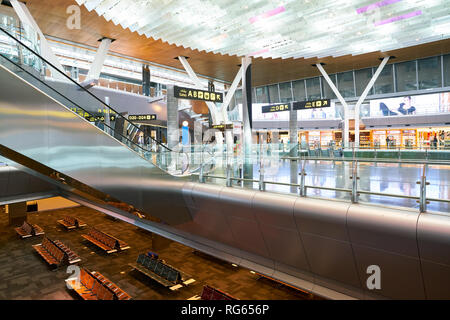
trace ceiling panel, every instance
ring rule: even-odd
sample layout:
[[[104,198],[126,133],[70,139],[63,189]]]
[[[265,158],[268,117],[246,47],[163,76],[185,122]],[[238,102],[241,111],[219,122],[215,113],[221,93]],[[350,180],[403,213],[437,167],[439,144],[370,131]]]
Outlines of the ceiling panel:
[[[66,27],[66,22],[69,15],[65,12],[69,6],[78,3],[74,0],[28,0],[27,5],[44,33],[75,42],[98,47],[98,40],[103,37],[116,38],[111,47],[111,51],[173,67],[182,68],[181,63],[173,58],[180,55],[188,56],[190,64],[197,73],[231,82],[239,68],[241,56],[215,53],[190,49],[153,38],[158,38],[155,28],[163,30],[171,42],[181,43],[185,36],[194,34],[200,42],[208,38],[213,32],[205,32],[204,18],[192,29],[187,29],[181,24],[177,27],[167,23],[178,9],[175,1],[158,0],[160,7],[150,15],[131,6],[125,7],[114,7],[112,3],[121,2],[116,0],[96,0],[85,3],[93,11],[89,12],[85,5],[81,6],[81,30],[71,30]],[[264,52],[265,48],[260,49],[259,57],[253,57],[253,86],[320,75],[318,71],[312,64],[322,62],[326,64],[325,69],[331,73],[377,65],[381,56],[392,55],[397,57],[395,61],[407,60],[450,52],[450,41],[446,34],[442,33],[440,39],[427,43],[421,43],[426,38],[408,36],[408,47],[381,52],[377,51],[355,55],[345,54],[348,43],[342,42],[329,52],[319,51],[321,58],[314,57],[308,58],[264,58],[271,50]],[[371,23],[382,23],[380,27],[402,23],[406,29],[413,19],[420,19],[429,14],[442,23],[433,26],[439,32],[449,32],[444,28],[440,29],[435,26],[446,25],[446,19],[439,10],[432,11],[434,7],[443,1],[427,0],[427,6],[423,7],[422,15],[398,18],[404,10],[395,11],[395,15],[391,14],[393,21],[385,22],[390,19],[382,15],[380,20],[374,19]],[[268,6],[258,6],[249,2],[251,13],[245,23],[252,25],[257,22],[278,18],[289,27],[291,21],[282,17],[290,7],[286,5],[285,11],[271,14]],[[219,4],[237,11],[242,1],[211,1],[200,2]],[[408,3],[407,12],[423,1],[404,1],[386,0],[394,3],[382,7],[397,6]],[[380,34],[378,38],[368,42],[366,51],[391,38],[388,34]],[[221,19],[220,28],[236,28],[240,23]],[[370,10],[365,8],[376,1],[356,1],[359,11]],[[239,42],[234,48],[230,47],[229,53],[245,54]],[[149,26],[141,26],[134,21],[149,20],[150,16],[155,22]],[[317,35],[312,39],[314,45],[321,46],[325,40]],[[257,1],[271,4],[277,9],[282,1]],[[125,1],[129,4],[138,3],[154,3],[149,0]],[[331,7],[325,6],[321,15],[317,16],[318,22]],[[186,41],[185,46],[204,48],[199,46]],[[290,34],[301,37],[295,30],[288,28]],[[99,16],[94,8],[111,20],[107,21],[104,16]],[[353,31],[357,34],[359,29],[357,25],[353,25]],[[368,40],[370,36],[359,35],[359,38]],[[336,0],[329,3],[355,2]],[[448,6],[444,6],[444,14],[448,14]],[[305,55],[300,51],[295,55],[300,56]],[[428,25],[424,25],[423,29],[430,30]],[[214,41],[221,42],[220,36]],[[388,16],[389,11],[381,11]],[[189,4],[183,1],[185,8]],[[366,12],[352,14],[362,15]],[[303,6],[296,9],[302,11]],[[137,31],[144,32],[141,36]],[[191,20],[197,18],[192,15]]]

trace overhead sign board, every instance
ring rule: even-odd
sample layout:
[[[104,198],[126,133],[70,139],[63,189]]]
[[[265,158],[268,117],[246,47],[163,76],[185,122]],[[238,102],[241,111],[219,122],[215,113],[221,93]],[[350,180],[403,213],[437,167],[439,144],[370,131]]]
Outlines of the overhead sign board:
[[[174,89],[174,96],[177,98],[193,100],[199,100],[204,101],[217,102],[222,103],[223,101],[223,93],[215,92],[211,92],[203,90],[195,89],[191,88],[187,88],[175,86]]]
[[[216,129],[222,131],[228,130],[232,130],[233,128],[233,124],[222,124],[218,125],[214,125],[213,124],[212,129]]]
[[[290,109],[290,103],[286,103],[288,104],[278,104],[272,105],[262,106],[262,113],[269,113],[274,112],[289,111]]]
[[[293,110],[301,110],[310,109],[321,108],[330,107],[331,105],[330,99],[318,99],[320,100],[305,101],[297,102],[293,102]]]
[[[128,116],[128,120],[133,121],[153,120],[154,120],[158,119],[156,114],[144,114],[142,115],[130,115]]]

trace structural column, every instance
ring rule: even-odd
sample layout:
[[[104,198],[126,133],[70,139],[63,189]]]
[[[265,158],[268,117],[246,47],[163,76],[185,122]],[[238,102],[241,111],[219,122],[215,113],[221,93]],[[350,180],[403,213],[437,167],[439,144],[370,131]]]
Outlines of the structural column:
[[[179,126],[178,105],[178,100],[174,94],[174,85],[168,85],[167,88],[167,144],[169,148],[173,150],[179,143]]]
[[[251,161],[252,151],[252,105],[251,82],[251,69],[252,63],[251,58],[246,56],[247,57],[242,58],[242,77],[243,113],[243,138],[244,164],[244,178],[251,179],[253,178],[253,166]]]
[[[23,222],[27,220],[27,203],[25,202],[18,202],[20,203],[16,203],[10,204],[8,206],[8,213],[9,225],[12,226],[19,226],[23,224]]]
[[[290,140],[290,147],[289,145],[290,151],[290,157],[294,157],[298,155],[298,141],[297,120],[297,114],[298,114],[297,110],[293,110],[293,106],[291,103],[291,107],[289,113],[289,120]]]

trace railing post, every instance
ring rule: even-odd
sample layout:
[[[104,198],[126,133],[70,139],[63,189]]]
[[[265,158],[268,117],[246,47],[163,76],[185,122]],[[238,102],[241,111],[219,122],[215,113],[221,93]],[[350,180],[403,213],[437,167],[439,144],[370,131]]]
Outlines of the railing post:
[[[426,186],[430,184],[426,179],[427,164],[424,164],[423,167],[422,173],[421,180],[415,183],[420,184],[420,200],[418,200],[420,213],[424,213],[427,212],[427,205],[430,202],[426,200]]]
[[[302,197],[306,197],[307,193],[307,190],[305,184],[305,178],[306,174],[305,169],[306,163],[306,159],[302,161],[301,162],[301,169],[299,175],[301,176],[300,178],[300,182],[299,195]]]
[[[263,160],[262,148],[262,144],[260,144],[260,161],[259,178],[259,190],[261,191],[265,191],[264,175]]]
[[[200,183],[204,183],[205,182],[204,177],[204,171],[203,156],[203,152],[204,146],[202,145],[200,152],[200,168],[199,181]]]
[[[353,160],[352,176],[349,178],[353,180],[352,183],[352,190],[351,199],[352,203],[358,203],[358,196],[359,196],[357,188],[358,185],[357,182],[359,180],[357,166],[358,168],[358,161],[355,160],[354,162]]]

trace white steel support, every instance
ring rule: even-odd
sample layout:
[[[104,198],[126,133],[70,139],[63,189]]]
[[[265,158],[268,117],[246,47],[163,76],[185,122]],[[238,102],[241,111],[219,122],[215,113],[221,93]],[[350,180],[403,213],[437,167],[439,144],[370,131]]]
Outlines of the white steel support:
[[[227,109],[233,97],[238,86],[241,81],[242,77],[242,65],[234,79],[230,88],[225,98],[221,108],[221,113],[223,114],[227,112]]]
[[[42,57],[48,61],[59,70],[64,73],[64,69],[60,62],[56,56],[51,49],[44,35],[29,11],[25,4],[16,0],[11,0],[10,2],[19,18],[22,23],[27,25],[31,27],[38,35],[40,40],[41,52]],[[67,81],[66,77],[55,71],[52,73],[53,77],[62,80]]]
[[[333,91],[343,106],[344,108],[344,131],[343,136],[344,148],[348,148],[349,146],[349,110],[348,105],[347,103],[338,90],[326,72],[321,64],[320,63],[315,65],[317,66],[317,67],[327,82],[330,87]]]
[[[251,150],[252,142],[252,130],[250,126],[250,117],[248,109],[246,94],[246,73],[248,68],[251,67],[252,61],[251,57],[246,56],[242,58],[242,68],[241,66],[242,74],[242,85],[243,107],[242,105],[243,111],[243,140],[244,152],[246,156],[250,156],[252,149]]]
[[[82,83],[85,84],[92,83],[94,80],[94,82],[99,80],[102,68],[106,59],[112,40],[107,38],[103,38],[105,39],[102,39],[101,43],[98,49],[85,81]]]
[[[385,57],[382,61],[375,73],[358,100],[355,106],[355,147],[359,149],[360,139],[360,108],[363,102],[379,76],[387,63],[388,62],[390,57]]]
[[[204,89],[205,87],[195,73],[187,61],[185,57],[181,56],[177,57],[181,63],[188,74],[190,78],[198,88],[199,89]],[[214,124],[220,124],[220,122],[225,120],[224,118],[223,120],[217,109],[215,103],[211,102],[206,102],[207,105],[210,111],[213,123]]]

